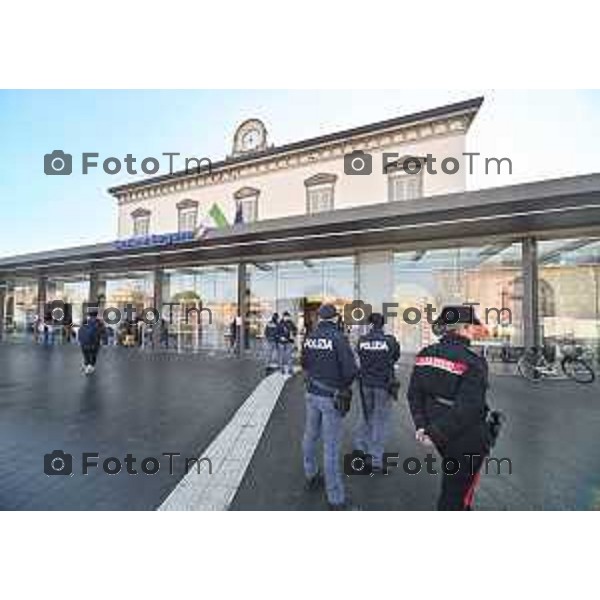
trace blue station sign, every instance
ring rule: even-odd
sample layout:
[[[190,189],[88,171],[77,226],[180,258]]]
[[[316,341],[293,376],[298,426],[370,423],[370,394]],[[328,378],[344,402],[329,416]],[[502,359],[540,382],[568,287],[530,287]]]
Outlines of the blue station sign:
[[[181,232],[160,234],[155,234],[144,236],[138,236],[120,240],[116,240],[114,244],[117,249],[122,250],[145,247],[160,246],[168,246],[180,243],[189,242],[194,240],[195,236],[193,231],[185,231]]]

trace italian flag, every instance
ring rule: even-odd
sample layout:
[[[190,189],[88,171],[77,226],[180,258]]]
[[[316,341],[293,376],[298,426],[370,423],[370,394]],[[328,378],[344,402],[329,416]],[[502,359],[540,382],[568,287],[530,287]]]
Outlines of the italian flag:
[[[195,237],[198,239],[202,237],[211,229],[219,229],[227,227],[230,225],[224,213],[218,203],[214,203],[208,212],[208,214],[201,222],[198,228],[197,228]]]
[[[228,227],[229,223],[222,210],[218,204],[214,203],[209,211],[209,215],[212,220],[217,228],[221,228]]]

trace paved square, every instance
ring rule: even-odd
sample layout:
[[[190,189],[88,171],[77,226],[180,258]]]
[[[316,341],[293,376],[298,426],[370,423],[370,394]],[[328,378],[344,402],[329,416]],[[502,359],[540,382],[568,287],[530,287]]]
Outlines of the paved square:
[[[102,348],[97,374],[87,378],[81,373],[79,347],[0,344],[0,509],[58,509],[149,510],[161,508],[207,509],[229,506],[234,510],[325,510],[324,495],[304,492],[301,451],[304,416],[303,378],[263,380],[262,365],[252,360],[199,355],[147,354],[127,348]],[[600,509],[600,385],[581,386],[569,381],[530,383],[505,373],[491,377],[490,404],[505,411],[508,421],[493,455],[512,459],[513,474],[485,474],[475,501],[478,509]],[[351,498],[365,510],[413,510],[434,508],[440,478],[423,472],[412,476],[395,469],[388,477],[348,477],[346,481]],[[174,492],[184,475],[183,458],[175,458],[175,475],[168,474],[168,459],[161,453],[176,452],[185,457],[206,456],[209,448],[215,449],[215,463],[224,458],[221,475],[209,497],[195,489],[178,496]],[[101,460],[113,456],[123,461],[128,452],[137,458],[137,471],[143,458],[158,457],[162,468],[156,475],[118,473],[108,476],[99,467],[81,475],[81,453],[98,452]],[[386,450],[423,459],[426,453],[416,445],[404,397],[393,408]],[[44,475],[44,454],[60,449],[73,455],[73,476]],[[357,417],[357,401],[345,421],[344,452],[351,452],[351,432]],[[407,390],[408,366],[402,368],[403,393]]]
[[[252,361],[229,358],[212,358],[198,355],[144,354],[135,349],[119,348],[102,348],[98,369],[92,377],[86,377],[81,373],[79,348],[75,346],[48,347],[31,345],[0,344],[0,509],[94,509],[111,510],[156,509],[183,477],[183,458],[174,457],[174,475],[168,475],[168,457],[160,456],[164,452],[179,452],[184,457],[199,456],[222,429],[260,381],[262,374],[259,365]],[[138,459],[135,468],[139,471],[142,458],[155,457],[161,459],[161,470],[155,475],[131,475],[122,470],[118,475],[107,475],[98,467],[85,476],[81,474],[81,452],[98,452],[101,460],[113,456],[123,460],[128,452]],[[43,470],[43,455],[57,449],[73,454],[73,476],[46,476]]]
[[[476,509],[509,510],[600,509],[600,386],[583,386],[569,381],[545,382],[535,385],[508,374],[491,377],[490,404],[504,411],[508,419],[493,455],[499,458],[508,457],[512,460],[513,474],[496,475],[492,464],[488,474],[483,476],[475,502]],[[303,385],[299,377],[289,383],[274,412],[231,508],[235,510],[324,510],[326,506],[323,493],[306,493],[303,489],[301,443],[304,415]],[[387,476],[364,477],[354,476],[344,478],[351,500],[365,510],[433,510],[440,482],[438,477],[423,471],[417,475],[409,475],[396,468]],[[399,453],[401,458],[416,457],[422,461],[426,454],[414,441],[414,432],[406,401],[404,396],[394,405],[386,451]],[[352,452],[351,431],[357,417],[357,401],[345,419],[344,452]],[[409,368],[402,366],[402,392],[406,393]]]

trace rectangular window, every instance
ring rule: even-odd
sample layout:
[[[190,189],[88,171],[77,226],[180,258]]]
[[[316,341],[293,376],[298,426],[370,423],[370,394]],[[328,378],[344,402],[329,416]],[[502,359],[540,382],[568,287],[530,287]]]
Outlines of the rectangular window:
[[[597,352],[596,359],[600,358],[600,238],[578,238],[576,239],[556,239],[540,241],[538,245],[538,312],[541,334],[546,345],[569,345],[574,343],[583,346],[590,353]]]
[[[178,220],[178,228],[179,232],[194,231],[196,227],[197,221],[197,207],[191,207],[189,208],[183,208],[179,209]]]
[[[149,227],[150,217],[148,216],[140,216],[134,218],[133,225],[133,236],[144,236],[148,235],[149,231]]]
[[[438,317],[444,305],[478,303],[474,310],[487,327],[487,337],[473,342],[473,348],[485,353],[491,361],[514,355],[509,352],[510,347],[522,348],[523,342],[523,321],[522,314],[523,276],[521,243],[498,242],[479,246],[423,249],[394,253],[393,299],[388,302],[397,302],[400,307],[416,307],[420,313],[418,322],[412,323],[405,319],[402,310],[394,310],[398,316],[389,319],[387,325],[390,331],[399,337],[406,352],[415,353],[436,339],[427,315],[429,309],[432,320]]]
[[[249,223],[254,222],[258,220],[258,202],[256,197],[251,197],[249,198],[245,198],[238,201],[240,203],[243,221],[245,223]]]
[[[307,190],[307,207],[309,215],[333,210],[333,190],[330,186],[325,188],[313,188]]]
[[[422,180],[420,174],[409,174],[402,171],[398,171],[390,174],[388,180],[388,200],[392,202],[399,201],[413,200],[422,196]]]

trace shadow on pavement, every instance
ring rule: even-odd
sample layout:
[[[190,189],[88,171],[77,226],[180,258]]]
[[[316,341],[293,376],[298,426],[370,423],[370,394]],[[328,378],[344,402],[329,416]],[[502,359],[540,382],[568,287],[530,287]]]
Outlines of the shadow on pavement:
[[[591,509],[600,507],[600,399],[599,385],[585,386],[566,381],[530,384],[517,376],[492,376],[489,403],[507,413],[508,420],[492,456],[509,458],[512,463],[512,474],[507,474],[509,468],[505,462],[499,476],[494,465],[483,476],[476,498],[476,508],[492,510],[528,510]],[[304,421],[303,379],[297,376],[288,383],[273,414],[232,506],[232,510],[325,510],[326,504],[323,492],[309,493],[303,490],[301,441]],[[410,475],[397,468],[387,476],[366,477],[362,476],[344,477],[350,498],[364,510],[429,510],[434,508],[439,486],[439,477],[426,473],[424,465],[419,475]],[[402,458],[417,457],[422,461],[426,453],[414,441],[414,431],[405,399],[403,395],[393,408],[386,451],[399,453]],[[351,431],[357,419],[357,401],[345,419],[344,452],[352,452]],[[409,368],[402,367],[402,393],[406,393]]]

